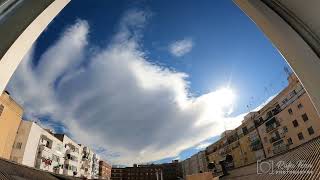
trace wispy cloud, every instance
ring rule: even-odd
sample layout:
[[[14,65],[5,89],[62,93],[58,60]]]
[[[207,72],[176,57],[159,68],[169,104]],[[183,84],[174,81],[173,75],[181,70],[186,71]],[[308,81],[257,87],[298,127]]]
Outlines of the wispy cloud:
[[[180,40],[174,42],[169,45],[169,50],[171,54],[175,56],[180,57],[188,53],[192,50],[194,44],[192,40],[193,39],[189,39],[188,38]]]
[[[221,104],[217,101],[221,92],[216,90],[198,97],[191,97],[188,87],[187,74],[174,71],[149,62],[153,60],[146,58],[140,44],[142,36],[141,30],[148,19],[148,13],[141,11],[136,10],[126,13],[120,22],[119,30],[106,47],[101,47],[100,51],[92,53],[89,49],[96,46],[87,40],[90,29],[89,23],[84,20],[79,20],[64,31],[58,39],[40,57],[39,62],[35,67],[31,62],[35,61],[33,53],[37,48],[33,48],[20,65],[9,85],[9,89],[14,97],[24,106],[27,119],[34,119],[44,116],[50,118],[48,126],[54,127],[54,122],[64,125],[65,130],[69,133],[78,141],[98,149],[101,156],[115,164],[128,164],[154,161],[169,157],[177,157],[182,150],[195,146],[210,137],[218,135],[226,128],[225,124],[235,126],[240,124],[242,116],[232,117],[227,116],[231,108],[231,104]]]

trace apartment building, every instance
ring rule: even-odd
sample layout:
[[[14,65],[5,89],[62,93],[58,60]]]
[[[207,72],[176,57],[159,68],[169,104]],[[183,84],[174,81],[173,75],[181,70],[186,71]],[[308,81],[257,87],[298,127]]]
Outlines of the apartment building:
[[[148,164],[140,165],[134,164],[133,167],[124,167],[126,168],[113,167],[111,171],[111,179],[114,180],[132,180],[136,179],[143,180],[176,180],[180,178],[182,178],[182,169],[181,165],[178,160],[174,160],[170,163],[156,164]]]
[[[262,145],[258,130],[257,129],[258,125],[255,120],[257,118],[258,114],[257,112],[249,112],[244,118],[241,125],[237,128],[236,128],[239,138],[239,142],[241,147],[242,157],[242,163],[240,163],[240,166],[245,165],[256,162],[258,160],[264,159],[265,155],[263,149],[263,145]]]
[[[112,166],[111,173],[111,180],[124,180],[124,176],[125,176],[124,174],[126,169],[125,168],[113,167]]]
[[[196,154],[195,154],[189,158],[181,162],[180,169],[181,167],[182,172],[181,172],[183,177],[185,177],[187,175],[198,174],[196,173],[203,172],[207,172],[208,170],[207,165],[208,165],[206,153],[205,151],[201,151]]]
[[[0,157],[7,159],[10,159],[11,152],[19,126],[23,113],[23,108],[12,99],[7,91],[5,91],[1,94],[0,99]]]
[[[252,163],[256,162],[257,160],[264,159],[265,157],[262,144],[260,138],[258,130],[256,129],[257,125],[254,120],[257,115],[257,112],[251,112],[245,116],[240,126],[233,130],[229,130],[222,133],[221,139],[206,148],[206,155],[209,162],[215,163],[216,167],[221,169],[220,162],[227,162],[225,165],[229,168],[235,168],[243,166]]]
[[[92,171],[93,161],[93,157],[94,153],[93,152],[89,147],[80,145],[81,150],[82,149],[80,165],[80,175],[81,177],[90,178],[92,177]]]
[[[81,156],[82,152],[81,146],[64,134],[54,134],[55,137],[59,139],[62,143],[64,148],[65,148],[64,155],[63,155],[65,159],[63,169],[63,174],[69,176],[74,176],[79,177],[81,176],[80,172],[81,164]]]
[[[244,118],[241,125],[232,131],[229,130],[221,134],[221,139],[206,148],[206,154],[209,162],[213,162],[219,166],[219,162],[228,160],[227,167],[236,167],[235,168],[254,163],[258,160],[270,157],[296,147],[317,137],[320,135],[320,118],[308,95],[295,75],[291,74],[288,78],[289,85],[274,98],[257,112],[249,112]]]
[[[270,157],[298,146],[320,135],[320,118],[310,99],[305,90],[295,75],[292,74],[288,79],[290,84],[282,91],[270,102],[260,110],[260,114],[259,121],[261,125],[258,128],[263,144],[266,157]]]
[[[199,172],[207,172],[208,170],[207,165],[208,167],[208,164],[205,151],[201,151],[197,153],[197,156],[199,168],[199,170],[198,168]]]
[[[190,164],[190,158],[189,158],[185,159],[185,160],[181,162],[182,172],[183,178],[186,179],[186,175],[189,175],[193,173],[191,173]]]
[[[92,163],[92,171],[91,175],[92,179],[98,179],[99,177],[99,164],[100,158],[98,154],[94,153],[93,152]]]
[[[11,160],[21,164],[56,173],[62,173],[63,169],[64,159],[64,148],[62,142],[54,136],[50,130],[46,130],[41,127],[36,123],[31,121],[27,121],[23,120],[20,124],[15,140],[13,148],[11,154],[10,158]]]
[[[111,173],[112,166],[110,165],[106,162],[102,160],[100,160],[99,163],[99,179],[104,179],[109,180],[111,179],[111,175],[112,171]]]

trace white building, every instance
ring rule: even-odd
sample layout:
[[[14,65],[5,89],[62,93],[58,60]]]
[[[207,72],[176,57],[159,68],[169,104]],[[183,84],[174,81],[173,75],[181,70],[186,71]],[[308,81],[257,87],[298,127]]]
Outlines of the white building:
[[[71,176],[81,177],[80,171],[81,165],[81,155],[82,151],[81,146],[64,134],[55,134],[54,136],[58,138],[62,143],[65,149],[64,157],[65,157],[63,172],[64,175]]]
[[[18,163],[32,167],[57,173],[62,173],[63,169],[64,159],[64,148],[62,142],[58,139],[48,130],[43,129],[39,125],[34,122],[30,121],[21,121],[16,137],[13,149],[11,153],[10,159]]]
[[[92,164],[92,174],[91,172],[92,176],[91,175],[92,179],[98,179],[99,177],[99,166],[100,156],[99,158],[98,154],[94,153],[93,155]]]
[[[81,146],[82,150],[81,156],[81,160],[80,175],[82,177],[90,178],[92,177],[92,173],[93,157],[94,153],[93,152],[89,147],[85,146]]]

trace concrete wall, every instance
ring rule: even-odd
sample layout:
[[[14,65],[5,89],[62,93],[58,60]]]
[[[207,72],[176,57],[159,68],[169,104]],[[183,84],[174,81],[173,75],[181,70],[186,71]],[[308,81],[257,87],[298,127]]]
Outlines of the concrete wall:
[[[0,116],[0,157],[4,158],[9,159],[15,139],[18,128],[21,121],[22,113],[23,115],[23,110],[7,93],[3,93],[0,97],[0,107],[1,105]]]
[[[29,121],[21,121],[15,142],[15,146],[11,154],[11,159],[17,162],[30,167],[34,167],[35,165],[35,160],[41,132],[41,129],[34,125],[33,122]],[[22,144],[21,148],[18,148],[18,143]]]

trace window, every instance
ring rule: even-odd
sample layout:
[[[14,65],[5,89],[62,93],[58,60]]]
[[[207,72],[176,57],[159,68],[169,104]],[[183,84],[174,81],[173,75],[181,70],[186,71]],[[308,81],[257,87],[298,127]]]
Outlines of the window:
[[[294,144],[293,143],[291,138],[290,138],[287,139],[288,145]]]
[[[291,91],[293,92],[290,92],[289,96],[292,97],[297,94],[295,90]]]
[[[292,122],[294,127],[295,127],[299,126],[298,122],[296,121],[298,120],[295,120]]]
[[[289,107],[288,112],[291,116],[293,113],[292,109],[290,108]]]
[[[303,107],[303,106],[300,102],[297,107],[299,108],[297,109],[302,109]]]
[[[244,135],[248,134],[248,130],[247,127],[243,127],[242,130]]]
[[[302,116],[302,118],[305,122],[309,120],[307,114],[305,112]]]
[[[282,102],[284,104],[286,104],[288,100],[286,97]]]
[[[307,129],[309,134],[310,135],[314,134],[314,129],[311,127],[313,126],[310,127]]]
[[[16,145],[16,149],[21,149],[22,145],[21,141],[20,143],[19,141]]]
[[[304,138],[304,137],[301,131],[298,135],[299,140],[303,140]]]
[[[0,108],[0,117],[4,109],[4,107],[1,103]]]
[[[283,129],[284,132],[288,132],[288,130],[287,126],[284,126]]]

